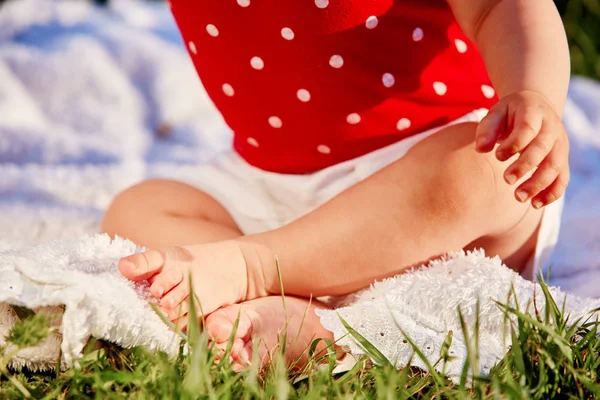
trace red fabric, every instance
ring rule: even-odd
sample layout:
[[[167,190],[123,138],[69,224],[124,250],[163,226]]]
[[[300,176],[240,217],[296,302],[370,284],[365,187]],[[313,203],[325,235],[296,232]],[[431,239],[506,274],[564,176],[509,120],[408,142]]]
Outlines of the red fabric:
[[[234,133],[234,147],[245,160],[261,169],[283,173],[309,173],[357,157],[433,127],[439,126],[477,108],[489,108],[496,100],[479,53],[459,28],[445,0],[171,0],[171,8],[199,75],[209,95]]]

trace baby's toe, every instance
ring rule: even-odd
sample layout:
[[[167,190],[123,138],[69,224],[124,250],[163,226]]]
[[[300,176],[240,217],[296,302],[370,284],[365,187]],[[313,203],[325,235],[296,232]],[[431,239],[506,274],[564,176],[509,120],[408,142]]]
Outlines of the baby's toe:
[[[226,314],[222,310],[218,310],[210,314],[206,319],[206,328],[211,340],[213,340],[218,347],[222,344],[226,345],[231,335],[233,328],[234,322],[230,320]]]
[[[173,288],[166,294],[162,298],[160,301],[160,306],[168,310],[172,310],[177,308],[189,295],[189,288],[185,281],[179,284]]]
[[[248,367],[251,363],[252,357],[253,344],[251,340],[247,341],[241,341],[241,346],[239,343],[235,348],[235,352],[233,347],[232,350],[232,357],[240,367],[244,368]]]
[[[171,321],[175,321],[179,320],[182,316],[187,315],[187,314],[189,310],[189,296],[188,296],[176,307],[167,311],[167,316]]]
[[[150,288],[150,292],[154,297],[158,298],[162,298],[164,294],[169,292],[177,285],[183,281],[183,275],[180,269],[171,268],[156,275],[155,276],[152,283]]]
[[[241,339],[245,341],[249,338],[252,332],[252,325],[251,321],[245,313],[240,312],[241,308],[239,305],[233,305],[217,310],[206,317],[206,328],[212,340],[217,343],[227,343],[230,339],[237,320],[239,316],[239,319],[234,336],[233,334],[234,339]]]
[[[188,322],[188,318],[187,314],[182,314],[180,317],[174,320],[173,321],[177,329],[178,330],[184,332],[188,331],[187,330]]]
[[[125,278],[135,281],[145,280],[150,278],[161,271],[164,264],[164,257],[162,252],[152,250],[147,252],[130,255],[119,260],[118,265],[119,270]]]
[[[229,357],[230,361],[232,362],[234,371],[238,372],[250,365],[252,353],[252,346],[251,342],[247,342],[241,338],[237,338],[232,341]],[[221,343],[215,343],[215,348],[217,352],[216,359],[219,360],[225,357],[229,343],[228,341]]]

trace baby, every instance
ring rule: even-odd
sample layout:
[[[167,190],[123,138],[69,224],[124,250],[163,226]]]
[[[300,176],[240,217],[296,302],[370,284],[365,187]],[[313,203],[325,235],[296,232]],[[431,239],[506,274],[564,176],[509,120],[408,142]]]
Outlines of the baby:
[[[166,180],[152,180],[134,186],[117,196],[106,215],[102,230],[149,247],[149,251],[121,259],[119,269],[127,279],[150,282],[150,289],[169,318],[185,326],[190,283],[207,316],[206,326],[217,347],[224,348],[240,312],[232,357],[240,368],[252,359],[253,341],[260,339],[259,356],[265,363],[285,326],[293,340],[288,344],[286,357],[295,361],[313,339],[333,337],[320,324],[314,308],[326,307],[312,298],[346,295],[452,250],[484,248],[488,255],[499,255],[507,265],[531,279],[544,251],[551,245],[543,231],[556,220],[557,205],[569,181],[568,140],[561,120],[569,79],[569,55],[561,20],[551,0],[171,0],[171,8],[203,85],[234,134],[232,151],[217,156],[210,164],[210,173],[192,185]],[[280,297],[282,288],[286,296],[285,311]]]

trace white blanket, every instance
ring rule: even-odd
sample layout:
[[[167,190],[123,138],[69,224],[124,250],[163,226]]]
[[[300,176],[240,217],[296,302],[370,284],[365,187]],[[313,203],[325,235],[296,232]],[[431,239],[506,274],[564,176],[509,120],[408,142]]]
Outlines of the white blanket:
[[[91,283],[104,278],[117,280],[113,265],[118,257],[132,251],[135,246],[121,242],[111,245],[104,238],[83,237],[98,232],[102,214],[115,194],[126,187],[147,178],[170,175],[177,166],[201,163],[228,145],[230,134],[199,83],[166,6],[143,4],[127,0],[114,0],[109,9],[98,9],[85,2],[62,2],[51,0],[20,0],[0,7],[0,252],[0,285],[8,283],[6,270],[26,275],[36,268],[45,270],[50,283],[50,268],[68,269],[75,265],[85,271],[91,262],[101,265],[103,274],[74,279],[78,274],[62,275],[71,284],[72,307],[87,310],[70,313],[63,318],[63,330],[69,332],[69,324],[82,324],[65,337],[63,348],[67,360],[75,360],[86,335],[94,334],[127,346],[137,344],[170,351],[171,342],[158,319],[141,300],[134,302],[134,287],[120,280],[116,287],[125,293],[120,307],[141,310],[138,319],[119,312],[102,314],[102,310],[119,310],[118,304],[95,294]],[[568,190],[559,245],[551,261],[550,283],[579,296],[600,297],[600,206],[596,205],[600,192],[600,85],[585,79],[573,79],[564,120],[572,140],[572,183]],[[47,292],[19,299],[23,305],[57,304],[65,293],[53,297]],[[0,286],[0,302],[14,299],[4,286]],[[144,337],[126,334],[142,327],[146,328]],[[8,321],[7,309],[0,308],[0,321]],[[83,312],[96,316],[83,322],[78,320]],[[50,246],[42,244],[55,239],[65,239]],[[0,324],[0,340],[7,325]],[[33,366],[44,367],[40,360]],[[102,325],[112,321],[109,329]]]
[[[0,253],[0,346],[4,342],[3,337],[18,317],[8,305],[21,305],[35,310],[39,307],[64,306],[64,312],[60,321],[61,347],[65,367],[75,363],[91,336],[111,341],[124,347],[143,346],[149,349],[161,350],[173,356],[177,353],[179,337],[165,325],[150,307],[148,284],[135,285],[120,275],[115,262],[121,257],[141,250],[130,242],[118,238],[113,241],[105,234],[92,237],[59,240],[34,247]],[[58,356],[58,341],[54,335],[40,348],[24,351],[14,358],[13,365],[29,365],[37,369],[50,369],[55,367]],[[51,311],[62,313],[60,309]]]

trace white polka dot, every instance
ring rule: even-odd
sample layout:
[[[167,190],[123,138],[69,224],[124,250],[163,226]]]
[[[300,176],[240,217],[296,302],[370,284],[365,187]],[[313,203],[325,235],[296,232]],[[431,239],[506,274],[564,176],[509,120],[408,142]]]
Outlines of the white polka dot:
[[[287,27],[285,27],[281,30],[281,34],[283,38],[287,40],[291,40],[294,39],[295,34],[294,34],[293,30]]]
[[[365,23],[366,27],[366,28],[371,29],[375,28],[378,24],[378,18],[375,16],[372,16],[368,17]]]
[[[407,129],[411,126],[411,122],[410,120],[406,118],[401,118],[397,123],[396,128],[400,131]]]
[[[355,113],[352,113],[347,116],[346,121],[350,124],[354,125],[359,123],[361,120],[361,118],[359,114]]]
[[[459,39],[455,39],[454,43],[456,48],[459,53],[465,53],[467,50],[467,44],[463,41]]]
[[[319,8],[323,9],[326,8],[329,4],[329,0],[315,0],[315,5]]]
[[[250,138],[247,138],[247,143],[254,147],[259,147],[259,144],[255,138],[252,137],[248,137]]]
[[[230,84],[226,83],[225,82],[222,86],[222,91],[223,89],[224,94],[230,97],[234,95],[234,93],[235,93],[233,88]]]
[[[384,73],[382,77],[382,82],[384,86],[388,88],[392,87],[395,83],[395,77],[390,73]]]
[[[269,116],[268,123],[274,128],[281,128],[282,126],[282,121],[279,117],[275,116],[271,116],[270,118]]]
[[[237,0],[238,5],[242,7],[248,7],[250,4],[250,0]]]
[[[309,91],[305,89],[299,89],[297,92],[297,96],[299,100],[303,102],[307,102],[310,100],[311,96]]]
[[[490,99],[494,97],[495,95],[496,94],[494,89],[490,86],[486,85],[482,85],[481,88],[482,92],[486,98]]]
[[[447,92],[447,85],[442,82],[437,82],[437,81],[433,83],[433,88],[436,94],[440,95],[441,96],[445,95]]]
[[[343,66],[344,62],[343,58],[339,55],[332,55],[329,61],[330,66],[334,68],[340,68]]]
[[[209,24],[206,26],[206,30],[209,35],[213,37],[217,37],[219,34],[219,32],[215,25],[211,24]]]
[[[423,31],[420,27],[418,27],[413,31],[412,35],[412,39],[417,42],[422,40],[424,36],[424,32]]]
[[[190,51],[195,55],[197,54],[197,49],[194,43],[195,42],[189,41],[188,46]]]
[[[324,145],[320,145],[317,147],[317,151],[320,153],[325,154],[330,154],[331,152],[331,150],[328,146]]]
[[[251,67],[257,70],[262,70],[264,67],[264,62],[260,57],[254,56],[250,61]]]

